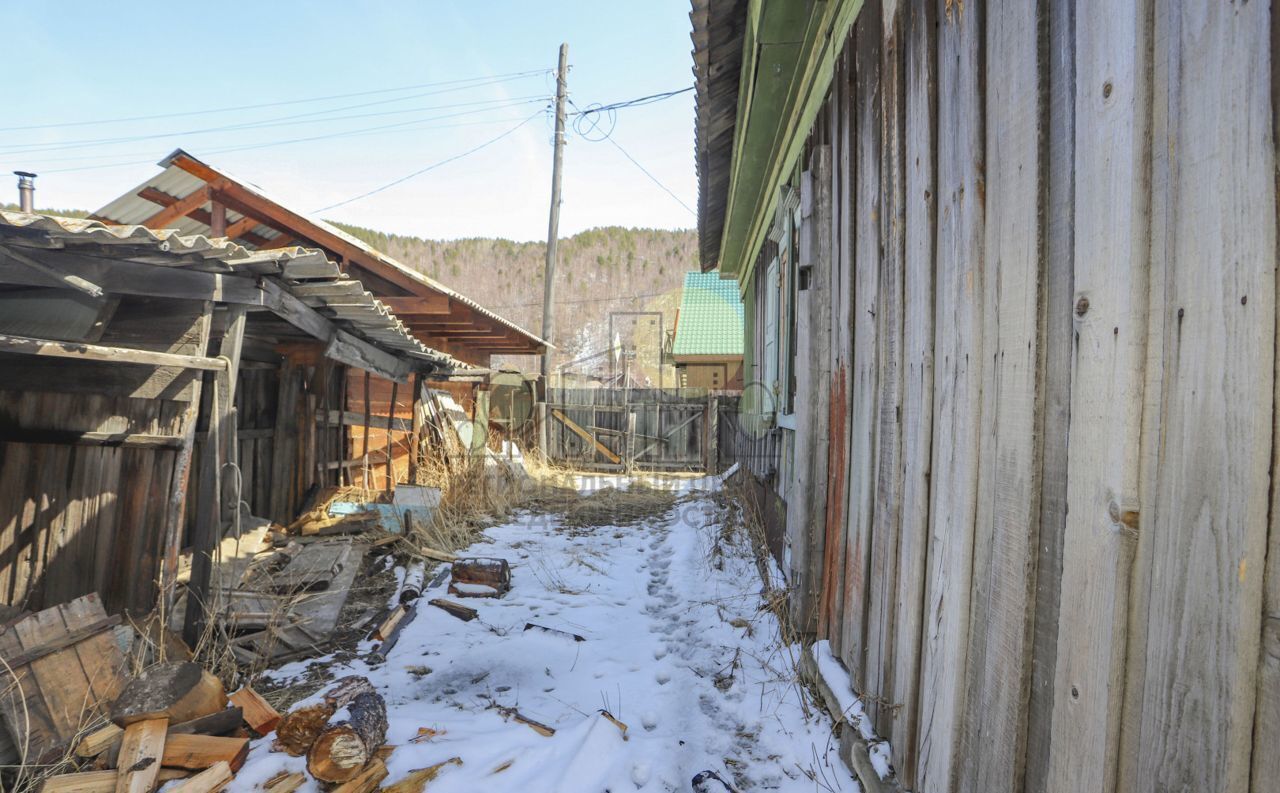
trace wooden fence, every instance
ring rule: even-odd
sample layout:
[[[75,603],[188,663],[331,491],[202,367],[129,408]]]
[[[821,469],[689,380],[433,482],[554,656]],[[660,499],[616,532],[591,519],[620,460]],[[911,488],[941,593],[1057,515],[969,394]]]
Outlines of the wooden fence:
[[[593,470],[624,470],[715,471],[721,468],[718,446],[721,401],[734,401],[700,389],[552,389],[547,406],[548,455],[552,461]]]
[[[868,0],[838,61],[830,94],[801,155],[801,264],[812,269],[798,296],[797,424],[787,517],[798,601],[848,668],[878,734],[890,740],[899,783],[915,791],[1264,791],[1280,781],[1280,541],[1271,472],[1276,453],[1276,230],[1273,44],[1278,39],[1271,4],[1255,2],[971,3]]]

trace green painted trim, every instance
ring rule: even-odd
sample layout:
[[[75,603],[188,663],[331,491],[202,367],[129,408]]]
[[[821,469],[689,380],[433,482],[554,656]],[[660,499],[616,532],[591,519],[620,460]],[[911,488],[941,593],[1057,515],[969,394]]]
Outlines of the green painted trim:
[[[863,4],[863,0],[831,0],[812,4],[801,44],[792,26],[798,20],[779,11],[766,19],[759,16],[780,6],[795,9],[798,5],[787,0],[759,0],[760,6],[750,5],[726,220],[721,240],[720,268],[725,274],[737,277],[743,294],[757,255],[771,224],[782,182],[796,168],[803,146],[829,90],[835,61]],[[780,96],[777,92],[756,91],[761,62],[761,34],[769,47],[791,46],[797,48],[791,61],[792,78]],[[786,68],[785,60],[779,59],[765,64],[777,68]],[[748,134],[760,130],[755,138],[748,140]]]

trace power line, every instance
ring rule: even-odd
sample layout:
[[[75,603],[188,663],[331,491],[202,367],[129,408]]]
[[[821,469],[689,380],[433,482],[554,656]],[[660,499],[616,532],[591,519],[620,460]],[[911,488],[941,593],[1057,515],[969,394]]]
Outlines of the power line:
[[[629,100],[625,100],[609,104],[602,105],[594,104],[585,109],[580,108],[569,115],[586,115],[610,112],[615,110],[651,104],[694,90],[694,85],[681,89],[653,94]]]
[[[0,127],[0,132],[18,131],[132,122],[212,114],[226,112],[267,108],[382,94],[408,90],[506,78],[517,78],[543,74],[550,71],[544,68],[482,77],[463,78],[454,80],[415,84],[396,87],[280,101],[198,110],[106,119],[59,122],[18,126]]]
[[[518,124],[499,135],[466,151],[432,164],[372,190],[337,203],[329,205],[313,211],[314,215],[361,200],[386,190],[422,174],[475,153],[511,135],[543,112],[539,110],[526,118]]]
[[[267,119],[186,130],[109,138],[85,139],[44,144],[0,144],[0,149],[8,149],[2,153],[9,155],[42,153],[167,138],[219,132],[232,132],[303,123],[315,123],[433,110],[440,110],[514,101],[510,98],[489,99],[363,114],[352,114],[330,118],[316,117],[347,110],[351,110],[394,101],[400,101],[434,95],[445,92],[431,92],[400,98]],[[514,99],[541,99],[542,95],[527,95]]]
[[[423,126],[427,122],[531,104],[546,101],[544,97],[534,100],[525,100],[503,105],[420,119],[413,120],[305,137],[270,141],[251,144],[208,149],[207,154],[220,154],[347,137],[412,130],[449,128],[469,125],[468,124],[436,125]],[[39,169],[43,174],[63,173],[141,165],[154,164],[154,156],[147,159],[121,161],[53,169]],[[501,118],[469,123],[499,123],[517,119]]]
[[[611,137],[605,139],[616,148],[633,164],[653,182],[690,213],[696,217],[697,213],[691,208],[671,190],[651,173],[633,157],[619,144]]]

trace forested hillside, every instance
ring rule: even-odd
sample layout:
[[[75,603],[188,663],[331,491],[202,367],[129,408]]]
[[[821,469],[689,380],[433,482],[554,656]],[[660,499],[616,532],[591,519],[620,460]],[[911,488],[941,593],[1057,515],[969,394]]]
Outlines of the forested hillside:
[[[556,282],[557,317],[554,340],[559,348],[558,361],[572,361],[608,348],[608,319],[613,311],[662,311],[664,330],[672,330],[684,273],[696,267],[696,232],[606,227],[585,231],[560,241]],[[441,241],[387,234],[337,223],[343,229],[406,264],[412,266],[536,333],[541,327],[545,243],[482,238]],[[645,318],[638,327],[635,319],[617,319],[614,331],[630,344],[633,334],[642,361],[656,353],[657,329]]]

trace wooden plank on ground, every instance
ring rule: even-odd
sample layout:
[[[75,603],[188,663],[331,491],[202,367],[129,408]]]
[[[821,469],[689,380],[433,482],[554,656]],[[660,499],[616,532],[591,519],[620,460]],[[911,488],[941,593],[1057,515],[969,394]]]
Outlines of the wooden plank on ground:
[[[1069,355],[1062,358],[1071,365],[1065,523],[1061,546],[1056,652],[1051,731],[1037,736],[1049,744],[1048,790],[1105,790],[1114,785],[1120,724],[1131,568],[1138,530],[1142,396],[1147,347],[1150,251],[1148,31],[1151,9],[1145,0],[1106,4],[1088,0],[1076,8],[1075,188],[1083,199],[1074,205],[1074,293],[1050,306],[1072,305],[1071,330],[1053,328],[1074,338]],[[1054,615],[1036,613],[1038,634],[1040,622]],[[1057,572],[1048,568],[1039,574],[1049,577]],[[1057,267],[1051,261],[1050,286]]]
[[[127,727],[122,738],[117,764],[119,770],[115,789],[116,793],[149,793],[155,788],[158,775],[162,764],[161,759],[166,750],[166,732],[169,719],[161,718],[135,722]]]
[[[938,224],[934,358],[936,362],[932,462],[932,505],[926,563],[926,584],[921,667],[917,790],[951,790],[956,770],[966,761],[958,753],[961,715],[965,699],[964,681],[968,632],[981,400],[980,362],[984,359],[980,301],[985,279],[982,252],[985,219],[982,197],[985,155],[983,131],[983,81],[980,73],[983,8],[968,5],[961,16],[952,4],[938,21]]]
[[[910,0],[905,9],[905,215],[902,434],[903,479],[894,642],[895,670],[890,698],[897,706],[890,731],[894,768],[905,789],[916,789],[917,729],[919,710],[919,681],[926,558],[930,520],[930,486],[933,418],[935,249],[936,238],[937,98],[936,1]]]
[[[1153,41],[1151,338],[1148,375],[1142,449],[1144,480],[1134,586],[1119,791],[1206,790],[1240,793],[1248,789],[1261,629],[1263,560],[1267,537],[1272,417],[1274,408],[1276,212],[1271,73],[1266,67],[1271,53],[1271,8],[1266,4],[1188,4],[1155,2]]]

